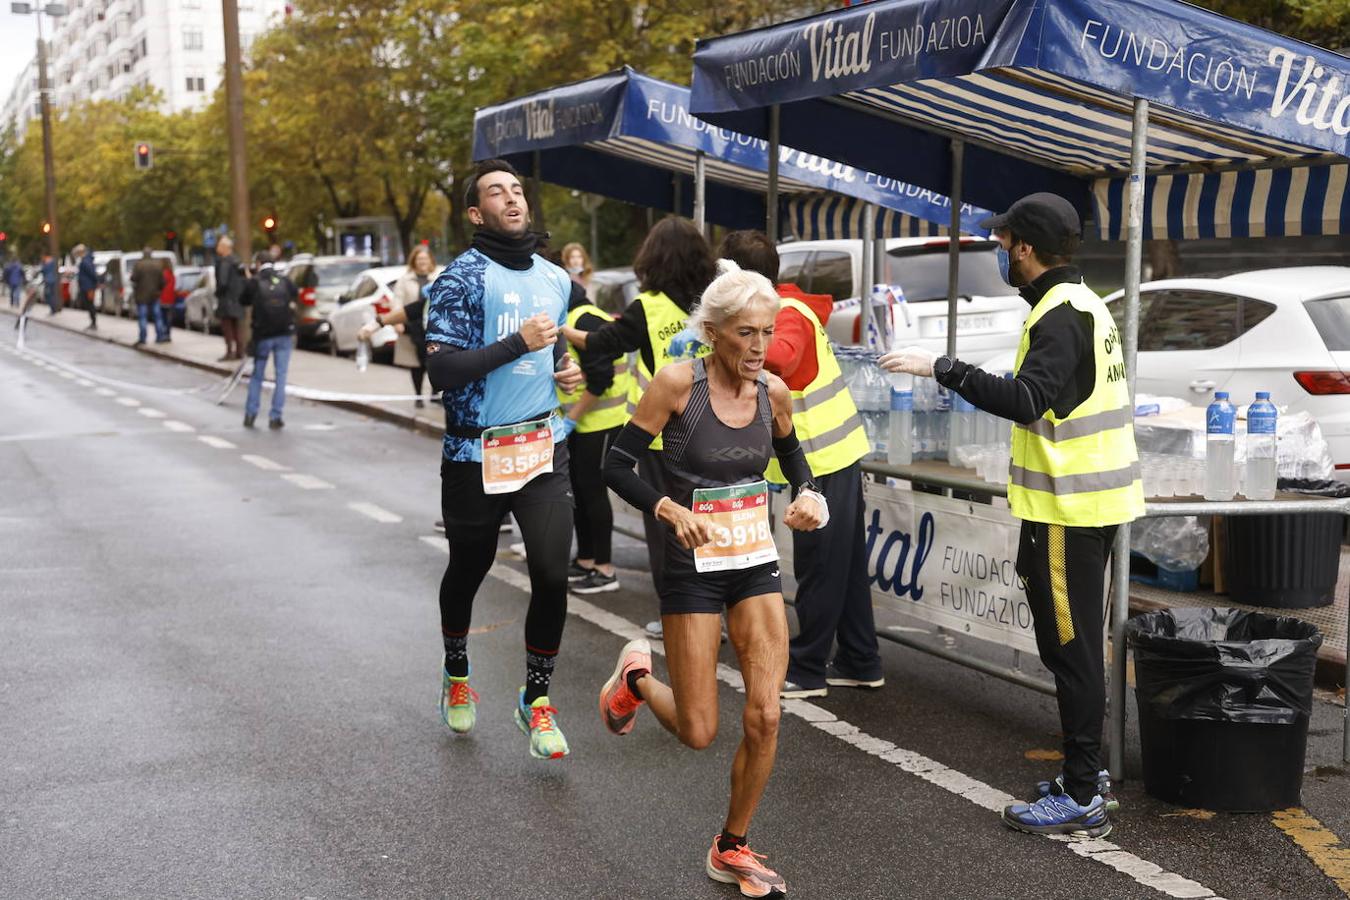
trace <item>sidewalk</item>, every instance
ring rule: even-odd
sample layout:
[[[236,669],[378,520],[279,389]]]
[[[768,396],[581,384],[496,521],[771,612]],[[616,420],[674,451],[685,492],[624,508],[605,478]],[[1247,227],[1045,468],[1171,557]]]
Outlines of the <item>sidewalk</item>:
[[[297,349],[292,355],[288,375],[288,393],[298,396],[301,391],[308,390],[341,395],[341,399],[321,399],[317,400],[382,419],[439,438],[444,432],[444,414],[440,403],[426,399],[426,408],[416,409],[412,401],[412,387],[408,371],[394,366],[371,364],[365,373],[360,372],[352,360],[322,352]],[[222,337],[174,328],[170,344],[154,344],[152,330],[150,343],[134,350],[225,376],[234,373],[237,363],[218,362],[225,349]],[[41,328],[50,327],[131,348],[137,339],[138,329],[135,320],[99,315],[97,332],[87,332],[88,318],[86,311],[66,308],[58,316],[49,316],[44,307],[35,307],[28,320],[29,333]],[[407,395],[408,401],[381,402],[363,399],[363,395],[374,396]],[[16,318],[15,311],[6,307],[0,310],[10,319]],[[247,388],[245,382],[235,389],[241,392]]]

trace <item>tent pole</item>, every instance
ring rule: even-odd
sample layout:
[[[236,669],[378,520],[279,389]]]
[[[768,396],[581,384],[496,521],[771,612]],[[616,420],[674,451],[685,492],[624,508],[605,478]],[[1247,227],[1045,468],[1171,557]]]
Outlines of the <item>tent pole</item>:
[[[677,171],[672,174],[672,195],[673,211],[676,216],[683,216],[682,205],[682,184],[680,175]]]
[[[964,141],[954,139],[950,142],[951,162],[951,182],[949,199],[951,204],[949,228],[948,291],[948,304],[946,354],[949,358],[956,359],[957,326],[959,315],[959,293],[961,210],[963,191]]]
[[[884,284],[889,282],[886,275],[887,243],[887,236],[883,219],[885,214],[881,208],[873,206],[874,218],[873,232],[875,236],[873,254],[872,284]],[[886,317],[877,323],[883,351],[889,350],[894,339],[892,311],[888,304]]]
[[[694,157],[694,196],[693,213],[694,223],[700,232],[706,234],[706,212],[705,151],[697,150]]]
[[[1124,333],[1121,340],[1131,407],[1134,402],[1142,253],[1143,213],[1149,104],[1147,100],[1136,98],[1134,102],[1127,224]],[[1129,564],[1130,526],[1127,522],[1118,529],[1112,562],[1114,590],[1111,610],[1110,747],[1109,767],[1112,779],[1123,780],[1123,764],[1126,733],[1126,678],[1127,656],[1125,628],[1129,612]]]
[[[871,297],[872,277],[874,277],[876,248],[875,232],[876,224],[876,207],[868,202],[863,208],[863,221],[860,270],[861,278],[858,288],[860,301],[859,314],[859,345],[866,347],[873,325],[873,313]]]
[[[766,198],[766,232],[776,244],[779,238],[778,207],[779,191],[780,107],[775,104],[769,107],[769,131],[768,190]]]

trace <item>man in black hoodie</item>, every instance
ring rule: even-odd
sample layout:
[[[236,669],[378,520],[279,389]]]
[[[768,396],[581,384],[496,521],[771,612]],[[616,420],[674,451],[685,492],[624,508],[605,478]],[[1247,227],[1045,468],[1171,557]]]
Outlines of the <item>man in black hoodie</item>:
[[[426,333],[428,376],[441,395],[447,419],[442,464],[442,511],[451,556],[439,592],[445,654],[441,698],[441,716],[452,732],[467,733],[475,724],[477,694],[470,688],[467,643],[474,595],[495,560],[499,524],[509,510],[519,523],[526,546],[532,595],[525,623],[526,679],[513,704],[515,722],[530,738],[529,752],[538,759],[560,759],[569,752],[547,692],[565,621],[573,501],[563,421],[558,411],[557,386],[571,391],[583,376],[558,339],[558,324],[566,315],[571,283],[567,273],[535,253],[542,236],[529,231],[529,208],[517,173],[508,162],[492,160],[481,163],[466,184],[465,208],[476,229],[470,249],[455,259],[430,286]]]

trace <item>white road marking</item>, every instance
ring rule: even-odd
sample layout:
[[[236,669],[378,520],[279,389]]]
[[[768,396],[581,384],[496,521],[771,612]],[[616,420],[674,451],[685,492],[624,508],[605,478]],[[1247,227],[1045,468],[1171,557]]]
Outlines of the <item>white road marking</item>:
[[[419,537],[419,540],[440,551],[448,556],[449,552],[448,542],[444,536],[438,535],[425,535]]]
[[[145,407],[137,409],[138,413],[149,418],[161,419],[166,417],[166,414],[158,410]]]
[[[95,393],[100,396],[107,397],[112,397],[116,396],[114,391],[105,387],[99,387],[95,389]]]
[[[77,377],[72,373],[67,371],[61,370],[58,374],[62,377],[68,379],[73,380]]]
[[[198,440],[216,449],[234,449],[236,445],[225,439],[212,435],[199,435]]]
[[[190,424],[175,420],[166,420],[161,423],[167,430],[183,433],[191,432],[195,432],[196,429]]]
[[[1001,813],[1003,806],[1019,801],[1010,795],[918,753],[898,747],[892,742],[869,735],[823,708],[803,700],[782,700],[783,711],[842,741],[991,812]],[[1199,900],[1221,900],[1214,891],[1194,881],[1166,870],[1106,840],[1050,835],[1051,840],[1065,844],[1076,855],[1105,865],[1169,897]],[[626,640],[646,637],[644,630],[636,624],[571,595],[568,600],[568,612]],[[532,590],[528,576],[507,566],[495,565],[489,575],[526,593]],[[743,693],[743,683],[739,672],[719,662],[717,669],[717,679]],[[653,652],[664,655],[664,648],[660,641],[651,641]],[[443,539],[432,545],[449,551]],[[435,539],[423,536],[421,540],[431,545]]]
[[[82,378],[77,380],[77,383],[79,386],[87,388],[94,387],[95,383],[87,379]]]
[[[316,423],[302,426],[305,430],[318,431],[329,431],[336,430],[336,425],[329,423]]]
[[[314,476],[301,473],[283,474],[281,477],[302,489],[309,490],[333,489],[334,485]]]
[[[349,508],[378,522],[386,524],[395,524],[403,521],[402,517],[373,504],[364,502],[348,503]]]
[[[244,454],[241,458],[245,461],[254,466],[266,471],[289,471],[289,467],[259,455],[249,454]]]
[[[117,397],[116,402],[121,405],[128,407],[138,407],[142,404],[140,401],[129,397]]]

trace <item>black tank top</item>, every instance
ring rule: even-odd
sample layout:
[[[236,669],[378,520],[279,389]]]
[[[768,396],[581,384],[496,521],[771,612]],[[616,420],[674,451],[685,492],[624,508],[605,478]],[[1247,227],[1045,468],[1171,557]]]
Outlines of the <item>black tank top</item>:
[[[662,432],[663,446],[661,457],[665,492],[673,501],[691,508],[694,489],[755,482],[763,479],[771,451],[773,417],[766,377],[762,372],[757,380],[757,413],[748,425],[740,428],[729,427],[719,419],[712,407],[704,359],[693,360],[693,380],[688,401],[682,413],[673,413]],[[675,574],[694,573],[693,553],[681,546],[673,531],[666,529],[666,569]]]

